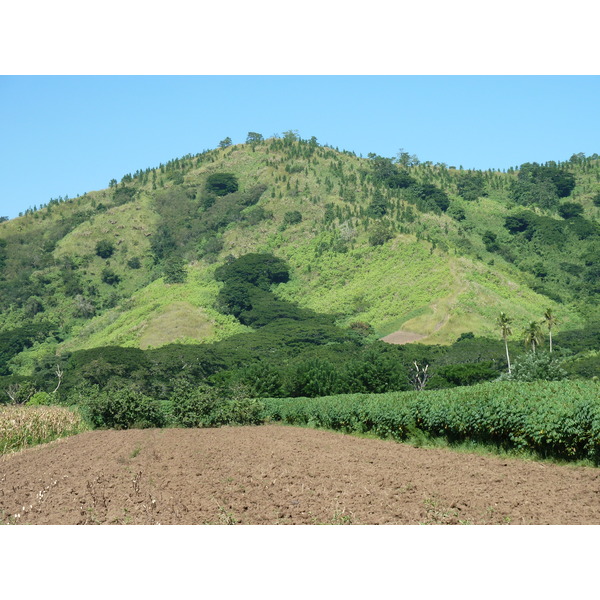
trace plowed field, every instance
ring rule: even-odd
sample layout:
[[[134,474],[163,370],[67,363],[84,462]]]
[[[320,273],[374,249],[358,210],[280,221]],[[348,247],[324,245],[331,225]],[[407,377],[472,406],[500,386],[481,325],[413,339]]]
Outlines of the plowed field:
[[[256,427],[229,427],[217,429],[174,429],[89,432],[0,458],[0,522],[39,524],[491,524],[600,524],[600,469],[556,465],[454,452],[443,449],[423,449],[381,440],[363,439],[325,431],[273,425]]]

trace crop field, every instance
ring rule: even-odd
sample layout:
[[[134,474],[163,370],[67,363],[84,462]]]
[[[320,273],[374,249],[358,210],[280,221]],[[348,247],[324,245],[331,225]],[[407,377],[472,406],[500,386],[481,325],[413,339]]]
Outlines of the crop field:
[[[33,445],[46,443],[58,438],[76,434],[88,428],[78,412],[63,407],[53,406],[9,406],[0,408],[0,454],[21,450]]]
[[[535,384],[490,384],[432,392],[264,400],[264,425],[87,431],[0,457],[0,522],[7,524],[527,524],[600,524],[600,470],[594,467],[598,444],[598,384],[593,382],[539,382]],[[415,433],[425,436],[445,434],[445,440],[482,442],[532,454],[585,460],[585,466],[526,460],[515,456],[484,454],[443,447],[415,447]],[[4,424],[26,410],[41,415],[58,407],[10,407],[3,410]],[[62,431],[80,432],[81,422]],[[342,432],[362,432],[362,438]]]

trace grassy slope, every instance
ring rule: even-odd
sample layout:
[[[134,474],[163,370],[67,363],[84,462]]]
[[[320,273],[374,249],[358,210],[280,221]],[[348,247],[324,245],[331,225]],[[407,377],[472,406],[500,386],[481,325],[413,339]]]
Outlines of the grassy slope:
[[[267,143],[254,149],[241,145],[215,152],[215,162],[204,162],[185,171],[185,183],[201,185],[209,172],[234,172],[242,190],[262,182],[269,187],[258,204],[273,213],[273,218],[250,227],[231,223],[222,236],[225,244],[218,262],[230,254],[238,256],[251,251],[268,251],[289,261],[292,271],[292,281],[279,287],[276,294],[319,311],[339,314],[341,325],[360,320],[372,323],[380,337],[401,328],[428,335],[427,342],[450,342],[464,331],[496,335],[495,318],[501,310],[515,316],[515,332],[531,320],[538,320],[549,306],[561,315],[561,328],[575,327],[581,322],[575,311],[530,290],[520,270],[496,256],[486,253],[479,235],[489,228],[508,238],[501,226],[509,208],[502,185],[486,199],[467,203],[452,194],[452,170],[439,174],[434,167],[421,166],[414,169],[415,178],[445,183],[452,199],[464,207],[468,218],[459,225],[448,216],[417,213],[417,221],[402,223],[403,231],[382,246],[372,247],[367,242],[370,230],[356,217],[360,207],[367,207],[373,188],[358,177],[361,169],[369,169],[367,160],[321,148],[313,158],[285,158]],[[83,260],[82,277],[98,287],[100,298],[105,298],[116,289],[99,281],[101,272],[107,265],[123,278],[118,287],[121,300],[92,319],[74,321],[70,316],[72,299],[64,298],[44,313],[73,327],[62,349],[72,350],[110,344],[129,346],[155,346],[175,341],[214,341],[247,329],[215,311],[213,305],[220,285],[212,279],[213,266],[199,260],[188,267],[190,276],[186,284],[166,285],[151,274],[150,238],[156,234],[158,218],[152,207],[152,186],[146,183],[135,201],[97,214],[63,238],[54,251],[55,260],[68,255]],[[43,234],[44,221],[30,216],[0,224],[0,233],[21,228],[29,237]],[[49,220],[96,201],[110,202],[109,190],[90,193],[83,199],[54,208]],[[583,174],[577,190],[590,217],[599,211],[589,199],[596,188],[592,174]],[[355,176],[356,201],[345,201],[335,167],[340,166],[346,175]],[[326,203],[352,210],[355,216],[323,225]],[[111,239],[118,249],[108,261],[95,255],[95,244],[102,239]],[[341,236],[349,241],[347,253],[318,249]],[[304,215],[302,223],[284,228],[284,214],[297,209]],[[465,257],[454,244],[462,235],[471,242],[474,251]],[[19,313],[2,317],[1,327],[18,322]],[[142,269],[129,269],[126,262],[133,257],[141,258]],[[446,247],[433,247],[426,235],[445,242]],[[493,177],[505,186],[509,176],[495,172]],[[290,163],[296,168],[296,173],[285,172]],[[35,347],[29,352],[32,356],[42,350]],[[194,307],[188,315],[182,307]]]

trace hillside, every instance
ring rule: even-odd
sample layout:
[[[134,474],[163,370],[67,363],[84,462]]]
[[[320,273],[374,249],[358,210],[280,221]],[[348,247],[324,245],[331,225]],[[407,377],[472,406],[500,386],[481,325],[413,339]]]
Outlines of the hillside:
[[[477,172],[427,163],[403,155],[396,161],[371,155],[367,158],[319,145],[316,139],[302,140],[292,131],[280,138],[264,140],[259,134],[249,134],[247,144],[228,145],[124,176],[104,190],[91,191],[78,198],[56,200],[0,225],[0,332],[33,327],[29,341],[10,358],[2,375],[31,375],[37,361],[46,356],[105,346],[151,349],[175,342],[187,344],[211,343],[253,330],[218,305],[223,283],[215,278],[216,269],[247,253],[264,253],[283,259],[289,266],[290,279],[272,286],[276,298],[331,317],[341,329],[363,322],[377,338],[408,331],[427,344],[451,344],[463,333],[499,338],[496,318],[501,311],[513,317],[515,334],[550,308],[560,317],[560,331],[577,330],[598,316],[600,248],[600,159],[575,155],[565,163],[522,165],[519,170]]]

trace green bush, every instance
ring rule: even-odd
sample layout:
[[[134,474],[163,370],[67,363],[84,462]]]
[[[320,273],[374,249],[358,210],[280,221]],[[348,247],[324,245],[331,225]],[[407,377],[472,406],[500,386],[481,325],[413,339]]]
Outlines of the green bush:
[[[106,259],[113,255],[115,248],[114,244],[109,240],[100,240],[96,245],[96,254],[102,258]]]
[[[285,226],[299,224],[302,220],[302,214],[297,210],[295,211],[289,211],[284,214],[283,222]]]
[[[193,385],[189,381],[182,380],[177,383],[171,397],[172,415],[176,423],[184,427],[218,427],[223,425],[244,424],[260,424],[263,420],[264,405],[260,400],[248,398],[243,387],[239,386],[232,389],[218,389],[203,383]]]
[[[159,427],[165,426],[166,418],[158,401],[132,389],[122,388],[92,393],[82,401],[82,410],[86,418],[94,428],[108,428],[121,429]]]
[[[114,285],[118,284],[121,280],[120,276],[111,269],[107,267],[102,270],[101,276],[101,280],[105,283],[109,285]]]
[[[53,404],[52,399],[53,401],[53,396],[49,393],[42,391],[38,391],[40,392],[36,392],[26,404],[34,406],[45,406]]]
[[[127,187],[117,187],[113,193],[113,201],[115,205],[121,205],[131,201],[135,196],[136,192],[135,188]]]
[[[505,373],[501,376],[501,380],[530,382],[538,380],[553,381],[557,381],[567,378],[567,372],[561,367],[562,361],[554,355],[550,353],[542,351],[535,352],[537,353],[530,352],[516,359],[511,370],[511,374]]]
[[[499,374],[497,370],[493,368],[490,361],[485,363],[472,363],[448,365],[438,370],[438,375],[442,377],[447,381],[457,386],[473,385],[477,383],[497,378]]]
[[[177,383],[171,396],[172,414],[176,423],[184,427],[210,427],[219,426],[224,423],[224,401],[219,396],[214,388],[202,383],[194,385],[187,381],[182,381]]]
[[[173,255],[166,259],[163,265],[164,282],[169,284],[184,283],[187,278],[187,272],[184,259],[176,255]]]

